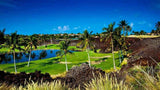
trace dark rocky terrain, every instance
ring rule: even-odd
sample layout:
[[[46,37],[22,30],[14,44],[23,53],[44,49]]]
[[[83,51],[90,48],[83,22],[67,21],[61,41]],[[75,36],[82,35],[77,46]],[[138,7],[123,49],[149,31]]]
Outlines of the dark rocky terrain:
[[[19,74],[14,74],[2,71],[0,71],[0,83],[4,83],[8,85],[12,85],[12,84],[17,86],[21,86],[20,85],[24,86],[28,83],[31,83],[32,81],[35,82],[39,82],[40,84],[41,81],[45,82],[49,82],[53,81],[53,80],[48,73],[44,74],[43,75],[40,71],[36,71],[33,73],[26,74],[25,72],[17,73]]]
[[[64,85],[64,84],[68,86],[68,88],[76,88],[80,86],[81,89],[84,89],[84,83],[87,83],[92,80],[91,79],[100,77],[100,75],[103,76],[105,76],[105,72],[100,69],[96,69],[91,67],[88,66],[90,65],[84,64],[80,65],[82,66],[78,66],[74,67],[67,72],[65,77],[58,77],[54,79],[52,79],[48,73],[44,74],[43,74],[39,71],[34,71],[36,72],[27,74],[23,72],[16,74],[12,74],[7,72],[1,71],[0,72],[0,83],[4,83],[8,85],[13,85],[18,86],[22,85],[23,86],[28,85],[26,84],[33,82],[31,81],[40,83],[43,82],[48,82],[57,81],[55,80],[61,81],[62,85]]]
[[[149,66],[153,66],[154,68],[155,64],[156,66],[159,61],[160,63],[160,38],[147,38],[149,39],[145,38],[147,39],[142,39],[137,42],[133,43],[129,48],[131,51],[132,49],[132,52],[129,57],[127,61],[129,63],[123,67],[122,68],[121,70],[125,70],[134,66],[134,65]]]
[[[56,78],[57,80],[61,80],[61,81],[66,83],[64,84],[69,86],[69,88],[76,88],[80,86],[81,89],[84,89],[84,84],[86,83],[90,83],[88,82],[92,80],[91,79],[95,78],[99,78],[101,76],[105,76],[105,72],[100,69],[96,69],[92,67],[89,67],[89,65],[84,63],[85,64],[83,64],[80,66],[78,66],[74,67],[67,72],[65,77],[63,78],[59,78],[61,77]]]

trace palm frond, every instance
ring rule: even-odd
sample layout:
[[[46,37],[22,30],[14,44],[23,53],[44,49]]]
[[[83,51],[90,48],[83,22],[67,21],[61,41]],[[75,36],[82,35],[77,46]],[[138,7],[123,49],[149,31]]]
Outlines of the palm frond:
[[[56,52],[56,56],[63,56],[65,54],[63,50],[58,51]]]

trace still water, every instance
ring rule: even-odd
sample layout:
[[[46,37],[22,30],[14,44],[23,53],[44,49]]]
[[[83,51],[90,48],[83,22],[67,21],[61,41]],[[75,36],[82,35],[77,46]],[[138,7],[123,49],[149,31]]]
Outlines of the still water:
[[[54,57],[56,57],[56,52],[60,50],[33,50],[31,54],[31,59],[29,60],[33,61],[36,60],[49,58]],[[0,64],[13,63],[14,63],[13,56],[13,54],[3,54],[1,55],[0,56]],[[19,53],[17,53],[15,54],[16,58],[15,56],[16,60],[16,63],[23,62],[24,62],[28,61],[29,57],[29,53],[23,52]]]

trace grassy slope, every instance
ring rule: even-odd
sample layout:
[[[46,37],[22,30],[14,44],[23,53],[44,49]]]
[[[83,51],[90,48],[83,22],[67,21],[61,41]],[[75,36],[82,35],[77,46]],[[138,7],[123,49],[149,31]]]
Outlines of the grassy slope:
[[[39,50],[44,49],[60,49],[58,44],[49,44],[51,45],[47,45],[47,48],[44,46],[38,46],[37,49]],[[9,52],[9,48],[1,48],[0,51],[0,53],[5,53]],[[69,49],[72,50],[72,49],[77,50],[81,50],[78,48],[75,47],[77,46],[70,46]],[[19,50],[14,50],[17,52],[19,52]],[[23,46],[22,48],[24,48]]]
[[[31,67],[27,67],[27,62],[18,63],[16,64],[17,66],[17,71],[20,72],[34,72],[35,70],[39,70],[43,72],[44,73],[48,72],[49,73],[53,75],[55,74],[62,73],[65,71],[65,65],[64,63],[62,64],[58,62],[65,62],[64,56],[60,61],[59,57],[54,57],[52,58],[44,59],[33,61],[31,61],[30,66]],[[98,61],[104,59],[102,60],[106,60],[105,61],[99,64],[91,65],[94,66],[95,66],[95,67],[103,69],[103,70],[110,69],[114,66],[113,65],[112,57],[106,58],[103,56],[112,56],[112,55],[110,52],[109,54],[95,53],[92,51],[90,51],[90,56],[93,57],[103,57],[101,58],[91,58],[91,61]],[[81,63],[88,62],[88,57],[86,52],[75,52],[72,54],[68,54],[67,57],[68,62],[70,62],[70,64],[68,64],[69,69],[70,68],[75,65],[80,65]],[[14,64],[0,64],[0,70],[4,70],[10,72],[14,72]],[[59,49],[58,45],[56,44],[52,45],[48,45],[48,47],[46,48],[43,46],[38,47],[38,49]],[[116,66],[118,66],[119,65],[118,54],[115,54],[115,58],[117,58],[116,61]],[[74,46],[70,46],[69,49],[73,49],[77,50],[79,49]],[[3,48],[4,49],[0,49],[0,51],[5,50],[3,51],[8,50]]]
[[[113,59],[114,58],[110,57],[108,58],[107,58],[105,62],[102,62],[99,64],[94,65],[95,67],[100,68],[103,70],[106,70],[113,69]],[[117,68],[118,67],[120,66],[119,60],[119,56],[118,53],[116,53],[114,54],[115,58],[115,62]],[[111,56],[112,56],[112,53],[107,54]]]
[[[160,37],[160,36],[152,35],[130,35],[127,37],[131,37],[140,38],[153,38]]]

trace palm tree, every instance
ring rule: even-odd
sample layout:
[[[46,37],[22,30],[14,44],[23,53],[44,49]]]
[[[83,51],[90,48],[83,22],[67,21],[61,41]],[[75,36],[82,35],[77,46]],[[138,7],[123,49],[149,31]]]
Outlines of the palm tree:
[[[115,70],[116,68],[115,64],[114,51],[114,43],[113,45],[114,34],[113,33],[115,29],[114,28],[115,22],[114,22],[110,24],[109,23],[108,28],[103,28],[104,31],[107,31],[105,32],[107,36],[106,39],[107,41],[110,37],[111,41],[112,50],[113,62],[113,66]]]
[[[117,29],[116,27],[113,33],[114,43],[113,41],[115,49],[117,46],[119,50],[118,49],[119,59],[120,64],[122,61],[123,55],[121,58],[121,53],[123,53],[119,51],[123,48],[122,47],[121,41],[122,43],[121,39],[122,40],[121,34],[122,28],[121,27],[117,27]]]
[[[46,35],[42,35],[41,37],[43,44],[44,42],[45,47],[47,47],[46,42],[48,40],[48,36]]]
[[[92,31],[89,33],[86,29],[83,33],[83,35],[81,39],[81,42],[76,45],[81,46],[82,46],[82,49],[85,50],[86,50],[88,56],[89,66],[91,66],[90,60],[89,49],[93,48],[91,35],[92,33]]]
[[[67,60],[67,56],[66,58],[67,53],[72,53],[72,52],[68,50],[68,48],[70,43],[71,42],[66,39],[65,41],[61,41],[59,44],[60,47],[60,51],[57,51],[56,54],[57,56],[61,56],[61,58],[64,54],[65,56],[65,61],[66,67],[66,71],[68,71]]]
[[[123,34],[124,40],[128,34],[129,31],[130,33],[131,29],[131,28],[128,24],[126,20],[121,20],[123,21],[120,21],[119,25],[118,23],[119,27],[121,27],[123,30]]]
[[[120,23],[118,24],[120,28],[121,26],[122,30],[123,30],[123,38],[121,39],[122,41],[121,40],[122,48],[123,50],[125,50],[125,52],[126,52],[127,46],[126,46],[126,36],[128,35],[128,32],[130,32],[131,31],[131,27],[128,24],[126,20],[122,20],[122,21],[120,21]],[[123,52],[122,52],[122,49],[121,52],[122,52],[122,57],[123,57]],[[125,53],[126,54],[126,53]],[[122,59],[123,59],[123,58]]]
[[[52,45],[53,43],[54,35],[49,35],[49,38]]]
[[[5,29],[1,30],[3,31],[0,30],[0,45],[4,43],[5,41],[5,33],[4,35]]]
[[[9,42],[8,41],[6,45],[8,45],[10,49],[11,52],[13,52],[14,63],[15,73],[17,73],[16,65],[15,56],[15,49],[20,50],[20,51],[23,50],[25,50],[21,48],[18,44],[18,37],[17,32],[13,33],[11,35],[11,40]]]
[[[130,28],[132,27],[128,25],[126,28],[126,36],[128,36],[128,32],[130,32],[132,28]]]
[[[156,29],[158,35],[159,33],[160,35],[160,21],[158,21],[155,26],[157,30]]]
[[[141,34],[139,35],[145,35],[147,33],[143,30],[142,29],[139,33]]]
[[[30,51],[29,56],[28,65],[26,66],[30,67],[29,66],[31,55],[32,49],[36,48],[37,46],[37,42],[36,38],[35,38],[32,36],[30,36],[29,39],[28,46],[27,44],[26,50],[29,50]]]
[[[119,27],[121,27],[123,30],[123,36],[127,36],[125,35],[126,29],[126,28],[128,25],[127,21],[125,20],[121,20],[119,24],[118,23]]]
[[[156,24],[157,31],[158,30],[160,30],[160,22],[159,20]]]

